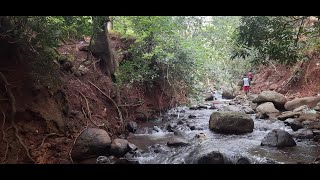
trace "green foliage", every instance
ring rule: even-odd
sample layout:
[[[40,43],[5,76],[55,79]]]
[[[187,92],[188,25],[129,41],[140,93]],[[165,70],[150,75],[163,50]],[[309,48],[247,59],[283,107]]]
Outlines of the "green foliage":
[[[309,21],[308,16],[301,16],[297,17],[287,16],[250,16],[241,18],[241,24],[238,29],[237,44],[233,54],[233,58],[238,57],[245,58],[249,56],[255,56],[252,59],[253,64],[258,64],[265,63],[268,61],[274,61],[286,64],[293,64],[303,56],[302,50],[306,50],[312,46],[314,47],[319,45],[319,41],[318,38],[311,38],[312,40],[306,42],[313,42],[313,44],[308,44],[305,42],[300,42],[300,38],[304,36],[309,37],[313,36],[319,32],[319,25],[308,26],[304,24]]]
[[[91,16],[4,16],[0,17],[3,24],[0,29],[0,33],[4,34],[14,39],[18,42],[27,44],[31,46],[36,49],[42,50],[46,48],[50,48],[57,47],[61,39],[66,38],[78,38],[84,35],[88,35],[92,33],[92,20]]]
[[[206,88],[210,88],[214,84],[221,84],[226,85],[235,80],[239,74],[243,74],[243,67],[248,66],[248,62],[244,60],[237,62],[231,61],[230,59],[234,37],[235,29],[238,25],[239,17],[195,17],[191,16],[179,17],[163,17],[151,16],[143,17],[139,16],[125,17],[114,17],[114,30],[125,36],[135,37],[136,42],[130,51],[133,57],[120,65],[116,75],[118,80],[123,83],[146,82],[152,82],[158,80],[158,78],[165,78],[169,83],[174,84],[177,82],[183,82],[187,85],[188,92],[196,96]]]

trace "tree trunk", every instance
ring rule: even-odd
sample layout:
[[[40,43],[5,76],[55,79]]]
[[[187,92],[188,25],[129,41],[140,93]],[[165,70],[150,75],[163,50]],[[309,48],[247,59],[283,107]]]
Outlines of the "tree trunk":
[[[114,81],[115,81],[115,78],[114,73],[118,65],[114,58],[113,52],[112,52],[109,41],[108,36],[108,28],[107,26],[109,21],[109,17],[108,16],[104,18],[102,19],[104,20],[98,19],[102,17],[96,17],[94,18],[98,25],[97,32],[98,30],[97,34],[93,48],[93,53],[99,60],[100,58],[100,70]]]

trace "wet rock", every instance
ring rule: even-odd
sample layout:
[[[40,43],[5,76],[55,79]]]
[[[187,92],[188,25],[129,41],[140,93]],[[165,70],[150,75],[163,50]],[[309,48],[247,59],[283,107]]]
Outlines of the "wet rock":
[[[152,145],[150,148],[152,152],[153,151],[155,153],[164,153],[169,151],[169,149],[166,149],[168,148],[164,146],[159,144],[154,144],[156,145]]]
[[[117,157],[121,157],[125,155],[128,152],[134,148],[135,146],[133,148],[133,145],[129,145],[129,142],[127,140],[123,139],[114,139],[111,145],[110,152],[113,155]]]
[[[254,114],[255,112],[252,108],[245,106],[242,107],[242,108],[245,113],[248,114]]]
[[[303,105],[299,107],[298,107],[293,110],[293,112],[300,112],[304,110],[307,110],[308,108],[308,106],[307,105]]]
[[[307,126],[312,122],[308,120],[306,121],[302,121],[302,125],[305,126],[306,125]]]
[[[188,141],[182,138],[174,137],[170,139],[167,143],[168,146],[176,146],[174,147],[180,146],[184,146],[189,145]]]
[[[285,126],[290,126],[291,123],[295,121],[295,119],[291,118],[289,118],[284,121]]]
[[[197,160],[197,164],[224,164],[224,158],[222,154],[219,152],[213,151],[210,153],[206,154],[202,156]]]
[[[196,117],[196,115],[193,115],[191,114],[187,117],[191,119],[197,118]]]
[[[178,117],[178,114],[170,114],[170,117]]]
[[[262,91],[256,98],[252,100],[253,103],[257,103],[259,104],[267,102],[271,102],[276,106],[279,108],[282,108],[286,102],[287,101],[284,95],[279,93],[275,91]]]
[[[138,127],[137,123],[133,121],[129,121],[127,125],[127,128],[129,132],[135,133],[137,131],[137,127]]]
[[[142,150],[134,150],[136,151],[131,151],[127,152],[124,156],[124,158],[129,159],[135,159],[137,157],[141,157],[142,152],[140,151]]]
[[[196,130],[196,126],[193,125],[189,127],[191,131],[192,130]]]
[[[180,120],[176,123],[179,125],[181,125],[185,123],[181,120]]]
[[[300,116],[302,114],[299,112],[286,111],[282,113],[280,113],[282,114],[278,116],[277,119],[282,120],[282,121],[287,119],[288,118],[296,118]]]
[[[276,117],[280,114],[279,110],[276,109],[273,103],[269,102],[265,102],[267,103],[260,104],[256,109],[256,112],[259,112],[263,114],[265,113],[266,114],[270,117]]]
[[[305,121],[316,121],[320,118],[318,113],[304,113],[300,115],[298,119],[298,120],[302,122]]]
[[[161,129],[157,126],[153,126],[153,130],[157,132],[161,132]]]
[[[187,134],[184,132],[180,130],[175,130],[174,133],[174,135],[181,137],[185,137]]]
[[[225,107],[225,111],[242,112],[244,112],[244,110],[243,110],[238,106],[234,105],[230,105]]]
[[[320,130],[314,129],[312,131],[314,135],[320,135]]]
[[[248,133],[253,131],[254,123],[251,117],[245,113],[235,112],[225,111],[227,112],[213,112],[210,117],[209,124],[209,128],[214,131],[218,133],[229,134],[239,134]]]
[[[315,142],[319,142],[320,140],[320,135],[315,135],[313,139]]]
[[[295,132],[291,135],[293,135],[293,137],[300,139],[313,139],[314,136],[312,131],[309,129],[299,129],[299,130]]]
[[[193,105],[194,106],[189,107],[190,110],[197,110],[197,106]]]
[[[269,115],[265,113],[258,112],[257,114],[256,112],[256,118],[261,119],[268,119],[269,117]]]
[[[314,97],[309,97],[297,98],[293,100],[286,102],[285,107],[285,109],[290,110],[294,110],[294,109],[299,107],[303,105],[305,105],[309,107],[310,108],[311,108],[317,105],[320,101],[320,96],[316,96]]]
[[[76,141],[71,153],[72,159],[76,160],[80,160],[85,159],[92,157],[96,157],[100,155],[104,155],[110,147],[111,143],[111,139],[106,131],[102,129],[92,128],[88,128],[78,137],[77,141]]]
[[[205,100],[206,101],[210,101],[214,100],[214,96],[211,95],[211,96],[206,97]]]
[[[254,99],[258,97],[258,94],[249,94],[247,97],[249,101],[253,101]]]
[[[209,109],[218,109],[213,105],[211,106],[210,107]]]
[[[104,156],[99,156],[96,160],[96,164],[111,164],[111,161],[108,157]]]
[[[233,105],[237,104],[233,101],[232,101],[227,104],[231,105]]]
[[[199,105],[198,104],[197,109],[201,110],[202,109],[207,109],[208,107],[204,105]]]
[[[294,121],[290,123],[290,127],[291,127],[293,131],[296,131],[302,128],[303,128],[303,126],[301,122],[297,120],[294,120]]]
[[[235,98],[235,96],[232,91],[233,90],[228,89],[224,89],[226,90],[223,90],[222,94],[222,98],[227,99],[231,99]]]
[[[185,113],[187,111],[183,110],[178,111],[181,113]]]
[[[314,160],[313,164],[320,164],[320,156],[318,157]]]
[[[174,129],[178,126],[176,124],[172,123],[171,123],[167,125],[167,131],[172,132],[174,132]]]
[[[236,164],[251,164],[248,158],[242,157],[237,160]]]
[[[265,146],[280,147],[288,147],[295,146],[296,144],[294,140],[291,135],[287,132],[283,130],[278,129],[274,129],[266,135],[263,139],[261,143],[261,146]]]
[[[207,136],[203,133],[198,133],[200,134],[196,134],[195,137],[199,139],[205,139],[206,137]]]

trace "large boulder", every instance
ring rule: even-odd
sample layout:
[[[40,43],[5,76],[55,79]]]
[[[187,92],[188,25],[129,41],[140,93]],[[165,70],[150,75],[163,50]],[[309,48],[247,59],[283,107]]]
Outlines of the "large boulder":
[[[136,146],[128,142],[127,140],[123,139],[114,139],[111,145],[110,152],[113,155],[117,157],[121,157],[125,155],[128,152],[132,150],[136,150],[137,149]]]
[[[293,136],[294,137],[300,139],[313,139],[314,136],[312,130],[308,129],[300,129],[292,134]]]
[[[319,121],[320,118],[318,113],[304,113],[299,116],[298,120],[302,122],[305,121]]]
[[[227,134],[240,134],[252,132],[254,127],[254,123],[251,117],[245,113],[235,112],[225,111],[227,112],[213,112],[210,117],[209,124],[209,128],[214,131],[218,133]]]
[[[271,102],[274,103],[275,106],[279,108],[283,108],[283,107],[287,100],[286,99],[284,95],[274,91],[262,91],[256,98],[252,100],[253,103],[257,103],[259,104],[267,102]]]
[[[249,94],[247,97],[249,101],[253,101],[254,99],[258,97],[258,94]]]
[[[286,112],[282,112],[281,115],[278,116],[277,119],[285,121],[283,120],[285,120],[289,118],[296,118],[300,116],[302,114],[299,112],[285,111]]]
[[[263,114],[265,114],[269,116],[270,117],[276,117],[280,114],[279,110],[277,110],[272,102],[266,102],[262,104],[261,104],[256,108],[256,112]]]
[[[71,156],[73,160],[80,160],[87,159],[93,157],[97,157],[106,153],[110,147],[111,143],[111,139],[107,132],[106,131],[102,129],[93,128],[89,128],[85,130],[84,130],[82,134],[80,135],[76,141],[71,153]]]
[[[287,132],[283,130],[278,129],[274,129],[266,135],[263,139],[261,143],[261,146],[265,146],[280,147],[288,147],[295,146],[296,144],[294,140],[291,135]]]
[[[222,98],[228,99],[232,99],[236,97],[235,96],[232,90],[228,89],[224,89],[226,90],[223,90],[222,94]]]
[[[219,152],[213,151],[213,152],[206,154],[202,156],[197,160],[197,164],[224,164],[224,159],[223,155]]]
[[[293,112],[300,112],[304,110],[307,110],[308,108],[308,106],[307,105],[303,105],[299,107],[294,109]]]
[[[317,97],[307,97],[299,98],[286,102],[284,106],[286,110],[291,110],[291,111],[303,105],[307,105],[310,108],[312,108],[317,105],[320,101],[320,96],[315,96]]]

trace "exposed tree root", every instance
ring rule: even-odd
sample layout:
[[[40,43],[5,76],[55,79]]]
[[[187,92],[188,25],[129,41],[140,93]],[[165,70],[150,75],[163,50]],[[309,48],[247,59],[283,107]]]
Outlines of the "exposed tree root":
[[[9,143],[7,139],[6,138],[6,134],[4,129],[6,117],[4,112],[2,112],[3,116],[2,132],[2,138],[5,143],[6,141],[6,148],[5,153],[3,159],[1,163],[3,164],[7,158],[8,149],[9,147]]]
[[[57,136],[63,137],[65,135],[60,135],[56,133],[49,133],[51,134],[47,134],[43,139],[40,145],[38,145],[40,146],[32,150],[37,150],[41,148],[45,141],[48,137],[56,135]]]
[[[76,142],[78,138],[88,127],[89,123],[88,122],[88,118],[86,118],[87,121],[86,120],[86,125],[79,133],[74,140],[74,141],[69,152],[69,156],[70,160],[72,163],[73,165],[74,162],[72,158],[71,153]],[[82,109],[84,113],[84,109],[82,107]],[[86,117],[86,115],[84,116]]]
[[[106,94],[98,87],[93,83],[90,81],[88,82],[92,85],[98,90],[106,97],[109,99],[116,108],[118,113],[121,125],[121,129],[124,130],[125,128],[124,120],[123,119],[122,114],[118,106],[114,100],[109,96]]]
[[[20,136],[19,137],[19,132],[18,128],[15,124],[13,120],[12,122],[12,126],[13,126],[15,130],[15,134],[20,143],[24,148],[26,150],[27,156],[30,157],[28,158],[34,162],[32,163],[36,163],[36,162],[31,156],[29,152],[29,150],[23,142]]]
[[[89,105],[87,98],[82,94],[84,93],[82,93],[79,91],[78,91],[85,100],[86,101],[87,111],[86,115],[87,117],[91,122],[93,124],[97,127],[102,127],[100,126],[93,121],[91,117],[91,113]]]
[[[31,161],[32,160],[34,164],[36,162],[31,156],[29,152],[29,150],[23,142],[20,136],[19,135],[19,130],[14,121],[15,119],[16,110],[15,101],[16,103],[15,98],[12,93],[10,89],[8,88],[9,84],[7,80],[3,74],[4,73],[0,72],[0,76],[1,78],[5,84],[6,92],[10,100],[11,106],[11,119],[12,127],[14,127],[15,131],[15,135],[19,141],[22,146],[23,146],[26,151],[27,155]]]

